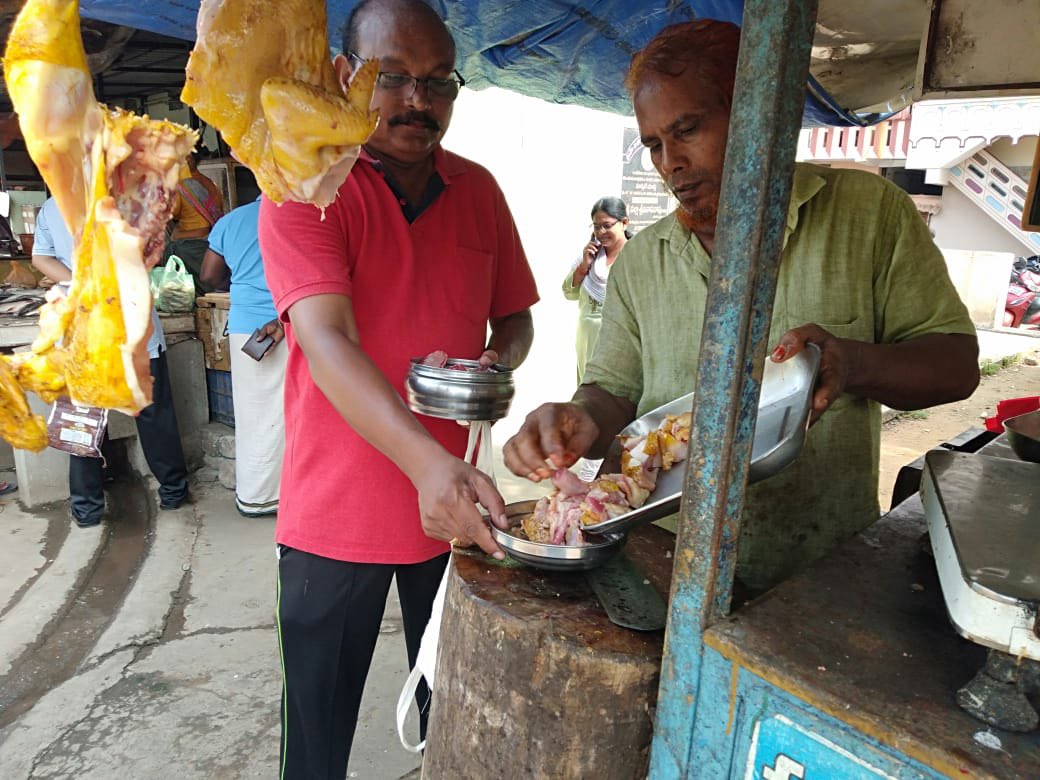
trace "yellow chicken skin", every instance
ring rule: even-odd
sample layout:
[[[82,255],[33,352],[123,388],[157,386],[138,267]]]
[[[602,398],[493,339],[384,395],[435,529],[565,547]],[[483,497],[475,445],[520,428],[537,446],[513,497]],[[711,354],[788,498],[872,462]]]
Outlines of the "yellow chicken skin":
[[[181,99],[221,133],[237,158],[254,172],[262,192],[275,202],[294,201],[310,203],[322,208],[331,203],[357,157],[360,147],[375,130],[379,113],[369,110],[379,65],[374,59],[359,68],[345,97],[330,60],[327,33],[325,0],[202,0],[198,17],[196,44],[189,59]]]
[[[12,369],[5,360],[0,360],[0,435],[15,447],[36,451],[42,450],[48,443],[46,426],[42,417],[31,412],[24,392],[18,382]]]
[[[0,433],[17,447],[40,443],[35,434],[15,435],[9,422],[30,416],[32,430],[44,429],[42,418],[31,417],[22,389],[32,390],[47,402],[67,393],[77,404],[137,413],[152,401],[147,342],[151,332],[151,296],[147,270],[161,258],[164,228],[171,214],[182,167],[198,136],[194,131],[166,121],[157,121],[100,105],[95,100],[79,29],[77,0],[28,0],[14,23],[4,58],[5,77],[30,154],[51,190],[73,238],[74,274],[67,298],[52,290],[40,312],[40,332],[29,353],[0,361],[9,384],[0,389]]]
[[[10,366],[18,383],[24,390],[33,392],[46,402],[51,404],[66,393],[65,367],[66,355],[65,350],[50,350],[46,353],[38,354],[31,351],[18,353],[0,358]]]
[[[101,110],[95,99],[80,32],[78,4],[75,0],[29,0],[12,24],[3,61],[5,81],[20,124],[28,151],[51,190],[71,235],[77,236],[85,222],[90,174],[90,151],[101,125]]]

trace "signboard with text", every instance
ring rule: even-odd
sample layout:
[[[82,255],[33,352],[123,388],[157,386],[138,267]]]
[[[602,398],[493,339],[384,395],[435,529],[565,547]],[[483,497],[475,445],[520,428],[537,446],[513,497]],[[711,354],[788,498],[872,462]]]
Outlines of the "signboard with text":
[[[623,162],[621,197],[627,205],[630,222],[630,229],[636,232],[642,228],[652,224],[668,214],[674,209],[674,203],[669,193],[651,162],[649,152],[640,141],[638,128],[625,127],[624,131]]]

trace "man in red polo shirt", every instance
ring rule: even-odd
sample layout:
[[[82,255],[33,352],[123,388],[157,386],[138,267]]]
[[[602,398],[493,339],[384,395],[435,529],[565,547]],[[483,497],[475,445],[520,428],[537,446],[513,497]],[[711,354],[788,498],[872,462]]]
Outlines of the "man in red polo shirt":
[[[283,665],[282,777],[344,777],[364,686],[392,577],[397,576],[409,661],[413,665],[453,537],[476,542],[487,552],[502,557],[474,502],[504,523],[504,502],[488,478],[462,461],[468,432],[454,422],[412,416],[401,399],[410,358],[441,349],[451,355],[519,366],[534,338],[529,308],[537,299],[535,284],[504,196],[488,171],[440,147],[462,79],[456,73],[454,40],[436,13],[418,0],[367,1],[357,6],[344,27],[343,53],[334,62],[343,85],[360,62],[379,57],[381,70],[372,104],[380,110],[380,124],[333,202],[323,213],[309,204],[262,202],[259,234],[267,279],[286,332],[289,353],[285,385],[286,446],[276,536],[279,547],[278,626]],[[420,708],[429,695],[420,691]]]

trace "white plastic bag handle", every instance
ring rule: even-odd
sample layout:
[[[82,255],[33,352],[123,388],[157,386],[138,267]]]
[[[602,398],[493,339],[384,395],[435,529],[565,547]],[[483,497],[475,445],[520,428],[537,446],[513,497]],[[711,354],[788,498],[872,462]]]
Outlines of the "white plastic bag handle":
[[[421,668],[416,664],[411,671],[399,696],[396,708],[396,717],[397,729],[400,742],[404,749],[413,753],[419,753],[425,748],[425,740],[412,744],[405,732],[405,722],[412,705],[419,682],[424,677]]]
[[[469,438],[464,458],[465,462],[471,465],[488,475],[497,486],[494,474],[494,461],[491,434],[492,423],[487,421],[469,423]]]
[[[425,678],[432,694],[436,670],[439,635],[442,619],[448,579],[452,570],[452,566],[449,560],[433,602],[430,618],[423,635],[415,664],[408,677],[399,696],[396,708],[396,720],[399,739],[403,747],[409,752],[418,753],[424,749],[425,740],[412,745],[405,732],[405,721],[415,699],[415,695],[420,679]]]

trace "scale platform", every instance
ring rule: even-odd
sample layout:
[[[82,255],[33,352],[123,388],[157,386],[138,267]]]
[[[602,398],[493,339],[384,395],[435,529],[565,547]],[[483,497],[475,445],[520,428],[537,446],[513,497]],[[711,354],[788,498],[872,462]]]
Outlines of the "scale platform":
[[[1040,660],[1040,639],[1037,608],[1040,603],[1040,465],[992,457],[937,450],[927,453],[921,495],[947,611],[956,630],[971,641],[1014,656]]]

